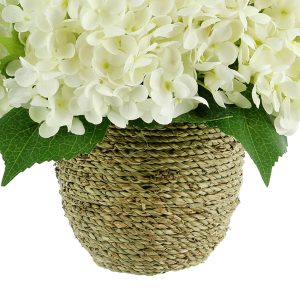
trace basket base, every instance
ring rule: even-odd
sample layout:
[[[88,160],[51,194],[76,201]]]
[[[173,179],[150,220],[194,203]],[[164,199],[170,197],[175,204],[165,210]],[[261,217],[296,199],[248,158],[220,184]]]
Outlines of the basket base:
[[[89,252],[97,264],[113,271],[144,275],[153,275],[186,268],[204,262],[210,254],[225,236],[232,214],[239,202],[238,197],[241,184],[244,150],[240,144],[217,129],[193,125],[173,125],[160,130],[139,130],[110,128],[106,138],[90,155],[77,157],[71,160],[58,162],[56,171],[60,184],[60,189],[63,199],[63,206],[76,237]]]

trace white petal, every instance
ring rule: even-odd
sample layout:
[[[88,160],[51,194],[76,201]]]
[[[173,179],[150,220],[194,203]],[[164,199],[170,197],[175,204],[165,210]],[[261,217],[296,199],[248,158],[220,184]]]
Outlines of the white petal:
[[[89,10],[83,14],[81,19],[81,23],[84,29],[87,30],[91,30],[95,29],[98,25],[98,17],[97,13],[92,11],[93,10]]]
[[[15,79],[18,84],[22,87],[31,87],[36,83],[38,76],[37,72],[34,71],[34,70],[26,68],[23,67],[23,68],[18,69],[15,74]]]
[[[199,71],[205,72],[208,71],[213,70],[216,66],[221,64],[221,62],[203,62],[205,63],[201,63],[196,65],[196,69]]]
[[[128,124],[128,120],[127,120],[121,116],[118,112],[112,111],[111,110],[108,114],[108,119],[115,125],[120,128],[126,128],[127,124]]]
[[[29,115],[31,119],[35,122],[39,123],[44,122],[49,112],[49,110],[47,108],[43,107],[31,107],[29,110]]]
[[[184,100],[177,104],[176,104],[173,116],[173,118],[175,118],[190,111],[195,109],[197,106],[197,105],[193,100],[187,99],[188,100]]]
[[[37,92],[42,96],[46,98],[50,97],[54,95],[55,95],[59,88],[59,84],[58,80],[54,79],[50,80],[39,80],[36,86],[37,88]]]
[[[234,92],[230,94],[228,94],[228,98],[230,102],[244,109],[248,109],[252,107],[251,102],[244,96],[240,93],[238,92]]]
[[[192,98],[194,100],[200,103],[201,104],[205,104],[203,105],[209,106],[208,102],[205,98],[198,96],[196,96]]]
[[[94,125],[98,125],[102,123],[103,119],[102,115],[101,115],[94,110],[94,109],[85,114],[85,117],[88,122],[94,124]]]
[[[23,11],[19,6],[13,5],[8,5],[6,6],[5,6],[2,12],[2,16],[3,20],[9,23],[13,23],[22,22],[24,17],[23,12]]]
[[[289,81],[282,83],[280,86],[282,90],[285,94],[288,97],[294,99],[300,99],[300,84],[295,82]]]
[[[140,85],[136,87],[131,91],[130,95],[133,101],[137,102],[141,102],[146,100],[148,97],[148,91],[146,87],[142,85]]]
[[[136,104],[132,102],[128,102],[126,103],[120,107],[120,114],[125,118],[129,120],[133,120],[138,118],[140,114]]]
[[[174,0],[152,0],[150,6],[151,9],[154,16],[162,16],[166,15],[170,12],[174,5]]]
[[[83,124],[78,118],[74,118],[72,122],[71,129],[70,127],[70,132],[76,135],[84,135],[85,131],[84,125]]]
[[[196,30],[192,29],[188,29],[184,34],[183,47],[188,50],[191,50],[196,48],[199,41],[198,38]]]
[[[224,108],[226,108],[225,103],[228,102],[228,99],[224,92],[220,91],[217,91],[212,93],[214,98],[214,99],[218,105]]]
[[[45,121],[39,128],[39,133],[41,137],[45,138],[49,138],[53,136],[58,133],[58,132],[60,128],[56,126],[52,127],[48,126]]]
[[[253,101],[257,108],[259,108],[261,100],[260,99],[260,98],[257,93],[256,84],[253,88],[252,93],[252,97]]]
[[[196,94],[198,90],[198,86],[196,80],[191,76],[187,74],[183,74],[174,80],[173,86],[175,95],[176,97],[181,99],[186,98],[190,98],[196,95]]]

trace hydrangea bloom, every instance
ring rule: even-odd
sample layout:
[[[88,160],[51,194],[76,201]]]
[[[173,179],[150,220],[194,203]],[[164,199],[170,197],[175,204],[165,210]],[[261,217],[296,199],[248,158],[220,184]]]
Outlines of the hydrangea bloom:
[[[0,117],[12,107],[25,107],[34,121],[40,123],[40,136],[47,137],[54,136],[63,125],[75,134],[84,134],[84,127],[78,117],[83,115],[89,123],[100,124],[105,116],[118,127],[126,127],[128,121],[141,118],[146,122],[156,121],[161,124],[168,124],[176,117],[194,109],[201,103],[208,104],[197,92],[199,84],[211,91],[217,104],[223,107],[229,104],[234,104],[246,109],[252,105],[263,106],[267,113],[276,117],[275,125],[279,133],[289,135],[295,131],[300,120],[300,0],[213,0],[207,1],[171,0],[35,0],[5,1],[1,0],[0,5],[1,16],[0,27],[1,35],[4,29],[8,35],[13,26],[26,46],[26,56],[8,66],[9,79],[0,78]],[[253,103],[244,97],[243,93],[249,85],[253,85]]]

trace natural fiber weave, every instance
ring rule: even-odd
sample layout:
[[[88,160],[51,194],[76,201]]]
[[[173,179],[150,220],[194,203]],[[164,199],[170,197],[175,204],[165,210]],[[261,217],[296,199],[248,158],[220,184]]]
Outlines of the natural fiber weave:
[[[114,127],[110,128],[104,141],[90,155],[77,157],[68,161],[57,162],[57,175],[60,183],[64,209],[76,236],[81,243],[89,252],[97,264],[114,271],[150,275],[181,269],[203,262],[225,235],[229,224],[230,217],[239,202],[238,197],[241,183],[244,152],[242,146],[232,138],[215,129],[209,128],[203,125],[171,125],[158,130],[118,129]]]

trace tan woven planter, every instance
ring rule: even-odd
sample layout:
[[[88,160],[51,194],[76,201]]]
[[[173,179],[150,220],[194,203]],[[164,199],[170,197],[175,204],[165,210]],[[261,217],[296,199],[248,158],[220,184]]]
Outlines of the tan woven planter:
[[[203,262],[224,237],[228,227],[231,215],[239,202],[238,197],[241,183],[244,152],[242,146],[232,138],[225,135],[218,130],[199,125],[172,125],[160,130],[146,130],[110,128],[104,141],[90,155],[78,157],[68,161],[57,162],[57,175],[59,180],[64,209],[76,236],[81,243],[89,252],[98,265],[114,271],[150,275],[186,268]]]

